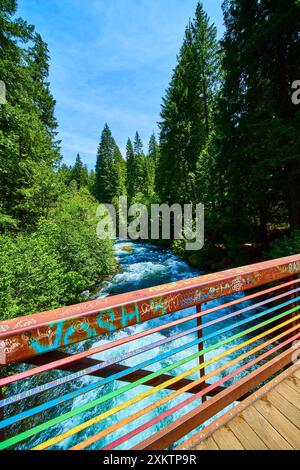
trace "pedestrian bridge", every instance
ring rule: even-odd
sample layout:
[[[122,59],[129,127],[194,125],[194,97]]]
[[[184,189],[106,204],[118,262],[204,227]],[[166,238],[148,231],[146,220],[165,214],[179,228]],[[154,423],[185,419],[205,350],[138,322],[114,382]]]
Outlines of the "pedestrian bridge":
[[[95,449],[107,450],[120,449],[136,450],[189,449],[300,449],[300,389],[299,385],[300,323],[300,254],[289,257],[251,265],[129,293],[0,322],[0,449],[23,449],[40,450],[64,448],[72,450]],[[140,325],[133,332],[133,325]]]

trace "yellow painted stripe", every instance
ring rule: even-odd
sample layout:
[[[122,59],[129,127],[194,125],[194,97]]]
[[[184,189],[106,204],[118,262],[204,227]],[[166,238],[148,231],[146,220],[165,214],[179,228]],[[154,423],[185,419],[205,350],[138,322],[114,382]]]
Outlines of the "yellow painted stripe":
[[[228,368],[256,353],[285,336],[300,328],[297,325],[292,328],[278,335],[235,359],[225,364],[217,369],[195,381],[191,384],[189,384],[152,404],[136,413],[130,417],[128,417],[91,437],[70,448],[70,450],[82,450],[110,434],[118,430],[124,426],[163,405],[169,401],[197,386],[216,375],[222,372]]]
[[[221,354],[171,379],[131,399],[126,402],[119,405],[69,430],[36,446],[31,450],[43,450],[52,446],[78,433],[87,428],[96,424],[118,412],[123,410],[164,389],[186,377],[221,359],[256,341],[300,318],[300,315],[298,315],[270,329],[245,342],[240,344]]]

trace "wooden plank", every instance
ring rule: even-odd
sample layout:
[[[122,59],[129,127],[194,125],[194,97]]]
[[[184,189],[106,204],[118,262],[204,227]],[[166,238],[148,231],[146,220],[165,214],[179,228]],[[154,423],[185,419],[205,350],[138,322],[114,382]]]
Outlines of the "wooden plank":
[[[253,405],[260,414],[265,417],[270,424],[274,427],[295,450],[300,449],[300,431],[274,406],[269,402],[262,399],[258,401]]]
[[[211,436],[200,443],[195,449],[195,450],[200,451],[207,451],[216,450],[220,450],[214,439]]]
[[[298,370],[294,372],[294,376],[296,376],[299,380],[300,378],[300,369],[298,369]]]
[[[276,408],[298,428],[300,429],[300,410],[295,406],[287,400],[283,398],[283,396],[278,392],[276,388],[275,388],[267,395],[266,399],[272,403]]]
[[[258,435],[263,441],[270,450],[293,450],[293,448],[274,428],[257,410],[255,407],[251,406],[245,410],[242,414],[243,418],[247,421],[250,426]]]
[[[231,430],[226,426],[224,426],[214,433],[213,437],[215,441],[221,450],[245,450],[241,443],[240,442]]]
[[[299,395],[299,401],[300,399],[300,380],[298,380],[294,375],[286,380],[287,385],[296,391]]]
[[[284,382],[279,384],[276,388],[277,392],[278,392],[287,400],[299,409],[300,409],[300,405],[299,394],[293,389],[287,385],[288,384]]]
[[[238,416],[242,416],[241,413],[248,407],[252,405],[255,401],[260,399],[267,394],[270,390],[274,390],[278,385],[278,384],[283,382],[296,371],[300,370],[299,365],[295,364],[292,365],[279,375],[253,393],[247,398],[213,422],[201,430],[201,432],[195,434],[180,445],[176,447],[176,450],[182,450],[193,449],[203,440],[214,434],[215,430],[229,423]],[[290,404],[281,394],[280,397],[280,401]]]
[[[249,425],[244,419],[243,416],[240,415],[228,423],[228,426],[235,435],[239,440],[244,448],[247,450],[268,450],[268,447],[266,445],[256,433]]]
[[[129,450],[161,450],[165,449],[189,433],[222,410],[227,406],[243,396],[255,387],[286,366],[291,363],[291,358],[294,351],[291,348],[278,355],[255,370],[251,372],[219,394],[186,414],[150,436]],[[283,375],[290,375],[291,370],[287,370]],[[258,356],[260,357],[253,360],[262,360],[263,355]],[[251,363],[247,363],[248,368]]]

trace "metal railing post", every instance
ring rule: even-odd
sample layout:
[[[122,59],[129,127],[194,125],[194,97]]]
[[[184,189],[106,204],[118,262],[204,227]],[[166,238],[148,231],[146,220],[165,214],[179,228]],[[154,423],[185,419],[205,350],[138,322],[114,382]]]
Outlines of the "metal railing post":
[[[0,429],[0,442],[4,441],[5,439],[5,431],[4,429]],[[4,408],[2,407],[0,407],[0,421],[4,420]],[[0,388],[0,399],[1,401],[4,397],[3,392],[1,386]]]
[[[203,338],[202,319],[200,315],[198,318],[197,316],[197,325],[199,328],[197,334],[198,332],[198,338],[199,340]],[[199,356],[199,364],[201,365],[205,362],[204,355],[200,355],[202,356]],[[204,367],[200,369],[200,378],[204,377],[205,375],[205,367]],[[196,309],[197,313],[201,313],[202,306],[201,304],[197,304]],[[200,353],[203,349],[203,342],[199,343],[198,344],[198,349]],[[204,382],[202,383],[201,384],[201,390],[204,390],[206,387],[206,383]],[[207,401],[207,396],[203,394],[202,401],[203,402]]]

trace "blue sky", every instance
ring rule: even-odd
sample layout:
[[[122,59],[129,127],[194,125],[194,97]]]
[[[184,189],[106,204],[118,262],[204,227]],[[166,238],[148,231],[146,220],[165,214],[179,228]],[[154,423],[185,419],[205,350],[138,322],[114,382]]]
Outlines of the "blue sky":
[[[72,164],[78,151],[81,155],[83,160],[92,169],[95,164],[97,148],[104,123],[108,123],[122,152],[124,152],[127,138],[133,137],[137,129],[147,147],[152,130],[156,131],[162,98],[169,83],[173,69],[176,63],[176,56],[182,43],[185,28],[190,18],[194,16],[197,0],[19,0],[18,14],[31,23],[35,25],[37,30],[48,44],[51,56],[50,80],[52,92],[57,102],[56,113],[59,125],[59,137],[62,141],[62,152],[66,163]],[[222,0],[203,0],[203,4],[211,19],[216,25],[221,36],[223,30],[223,20],[221,8]]]

